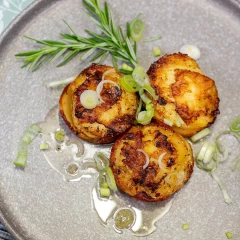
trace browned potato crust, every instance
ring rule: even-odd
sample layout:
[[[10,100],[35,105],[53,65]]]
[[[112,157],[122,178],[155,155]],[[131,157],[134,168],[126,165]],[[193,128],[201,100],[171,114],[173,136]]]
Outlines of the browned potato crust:
[[[148,73],[152,87],[155,89],[156,93],[159,97],[157,101],[154,101],[155,114],[154,117],[157,121],[162,121],[166,118],[175,124],[177,118],[181,117],[184,122],[179,128],[174,124],[173,129],[177,132],[186,137],[189,137],[206,127],[210,126],[214,121],[217,115],[220,113],[218,109],[219,105],[218,91],[213,80],[204,75],[195,60],[184,54],[179,53],[164,56],[150,66]]]
[[[118,188],[132,197],[141,201],[154,202],[166,200],[174,193],[183,187],[184,185],[189,179],[193,171],[194,161],[190,144],[180,135],[174,132],[171,128],[164,124],[158,124],[152,123],[145,126],[134,126],[126,133],[115,142],[111,150],[110,163]],[[175,184],[177,179],[172,179],[170,183],[165,179],[169,174],[176,177],[176,175],[170,173],[174,172],[178,173],[184,171],[184,179],[179,183]],[[146,162],[144,154],[136,150],[141,149],[145,151],[150,158],[150,162],[146,169],[142,169]],[[158,159],[163,152],[167,152],[162,161],[163,165],[163,169],[159,168]]]
[[[104,101],[93,109],[87,109],[83,107],[80,101],[80,97],[83,91],[88,90],[96,90],[98,84],[101,82],[103,73],[106,71],[114,68],[108,66],[92,64],[92,65],[80,73],[74,82],[65,87],[60,99],[60,113],[68,126],[74,132],[81,138],[93,143],[109,143],[114,141],[116,137],[123,133],[132,126],[135,117],[138,100],[136,94],[127,92],[121,88],[121,90],[114,85],[107,83],[103,85],[103,89],[101,92],[101,96]],[[120,86],[120,81],[121,74],[116,71],[107,74],[105,79],[114,81]]]

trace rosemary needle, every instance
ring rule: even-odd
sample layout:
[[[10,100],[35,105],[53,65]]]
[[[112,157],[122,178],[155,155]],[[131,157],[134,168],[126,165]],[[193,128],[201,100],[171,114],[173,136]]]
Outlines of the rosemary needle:
[[[99,0],[82,0],[85,7],[85,11],[87,15],[96,25],[100,29],[102,33],[100,34],[87,30],[85,30],[89,37],[84,37],[78,36],[71,26],[65,21],[64,21],[70,30],[72,34],[61,34],[62,38],[62,41],[44,40],[40,40],[26,36],[25,37],[42,45],[39,49],[16,54],[16,58],[24,61],[22,68],[28,66],[28,71],[35,71],[44,63],[51,63],[60,58],[64,59],[57,65],[59,67],[65,64],[78,54],[83,52],[81,59],[82,61],[94,53],[96,54],[91,58],[91,62],[100,59],[99,62],[102,62],[108,55],[110,53],[115,61],[120,60],[129,63],[134,66],[138,63],[136,55],[136,42],[130,40],[129,28],[130,24],[127,22],[127,30],[125,36],[121,27],[115,25],[113,14],[106,1],[103,8],[100,7]]]

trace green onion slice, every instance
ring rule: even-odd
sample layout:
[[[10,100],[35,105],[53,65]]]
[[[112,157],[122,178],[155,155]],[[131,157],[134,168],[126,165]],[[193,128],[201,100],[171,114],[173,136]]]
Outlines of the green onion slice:
[[[132,72],[133,70],[133,68],[125,63],[122,64],[122,69],[128,71]]]
[[[164,119],[164,123],[169,126],[172,126],[173,124],[173,122],[165,118]]]
[[[133,75],[127,75],[123,76],[120,80],[120,83],[124,90],[125,90],[129,92],[137,92],[139,90],[139,86],[138,85],[134,80],[132,76]]]
[[[189,225],[187,224],[183,224],[182,227],[183,230],[188,230],[189,229]]]
[[[149,99],[145,93],[141,93],[143,94],[140,94],[140,97],[145,104],[150,104],[152,102],[150,98]]]
[[[152,118],[154,114],[154,110],[149,110],[151,111],[143,111],[139,112],[136,119],[138,123],[143,124],[141,125],[146,125],[150,123]]]
[[[211,130],[208,128],[206,128],[202,130],[190,138],[193,143],[194,141],[194,143],[198,141],[208,135],[211,134]]]
[[[109,197],[110,195],[110,189],[108,188],[100,187],[100,195],[103,197]]]
[[[55,139],[60,142],[64,142],[65,136],[65,131],[62,129],[58,130],[55,132]]]
[[[106,167],[105,169],[106,173],[106,179],[110,189],[114,191],[117,191],[118,190],[116,184],[114,177],[114,176],[110,167]]]
[[[133,21],[130,27],[130,33],[132,40],[136,41],[137,42],[141,40],[143,36],[144,32],[144,25],[143,21],[142,21],[138,19],[134,20],[136,21]]]
[[[240,131],[240,117],[237,117],[230,125],[230,129],[235,132],[236,132]]]
[[[132,73],[133,78],[136,82],[138,84],[141,86],[143,86],[147,84],[148,86],[149,84],[149,82],[148,77],[145,71],[141,66],[137,65],[134,69]]]
[[[153,53],[155,57],[157,57],[161,55],[161,51],[159,47],[153,47]]]
[[[205,154],[207,149],[210,144],[210,143],[206,141],[206,143],[205,141],[197,157],[198,160],[203,161]]]
[[[39,146],[40,150],[48,150],[50,147],[48,143],[41,143]]]
[[[227,238],[230,239],[232,238],[232,233],[231,232],[227,232],[225,233]]]
[[[146,85],[142,86],[142,89],[147,91],[153,98],[155,100],[159,99],[158,98],[158,96],[156,94],[154,89],[149,85]]]
[[[96,91],[90,90],[85,90],[85,92],[84,90],[80,96],[80,101],[84,108],[88,109],[92,109],[96,107],[99,103],[98,99],[98,95]]]
[[[224,151],[219,141],[220,137],[226,134],[229,134],[233,136],[240,142],[240,135],[237,133],[232,131],[226,130],[228,131],[223,131],[219,133],[215,139],[215,144],[219,152],[223,154],[224,152]]]
[[[146,39],[142,42],[151,42],[161,39],[161,36],[155,36],[157,37],[152,37],[148,39]]]
[[[41,132],[41,128],[36,124],[32,124],[20,139],[20,140],[17,157],[13,164],[16,166],[23,168],[26,166],[28,154],[28,147],[29,145],[37,135]]]
[[[225,202],[229,204],[233,202],[232,201],[229,196],[223,182],[222,181],[218,176],[215,171],[217,169],[213,169],[211,172],[211,174],[213,178],[218,184],[222,192],[223,196]]]
[[[203,160],[204,163],[209,163],[211,161],[216,150],[216,149],[215,145],[209,144],[206,150]]]
[[[48,83],[47,86],[47,88],[53,88],[57,87],[61,85],[64,86],[72,82],[76,79],[77,76],[73,77],[70,77],[66,79],[58,81]]]
[[[93,158],[95,161],[97,165],[98,170],[102,170],[109,166],[109,159],[101,152],[96,152],[93,157]]]
[[[240,164],[240,157],[239,155],[232,169],[234,171],[236,171],[238,167]]]

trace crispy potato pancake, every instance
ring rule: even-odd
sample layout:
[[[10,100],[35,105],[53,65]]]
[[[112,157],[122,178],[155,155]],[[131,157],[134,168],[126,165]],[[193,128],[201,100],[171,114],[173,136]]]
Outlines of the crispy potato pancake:
[[[98,105],[93,109],[88,109],[84,108],[80,101],[81,94],[86,90],[96,90],[98,84],[102,81],[102,77],[105,72],[111,69],[115,70],[107,73],[104,79],[106,80],[110,80],[116,83],[120,86],[120,80],[121,74],[112,67],[108,66],[92,64],[92,65],[80,73],[80,74],[75,80],[75,81],[66,86],[62,94],[59,102],[60,104],[60,113],[69,128],[81,138],[93,143],[109,143],[114,141],[116,137],[123,133],[131,127],[135,118],[138,101],[136,94],[128,92],[121,88],[120,89],[116,86],[110,83],[104,84],[101,92],[101,96],[104,102]]]
[[[134,126],[126,133],[115,142],[111,150],[110,163],[118,188],[127,194],[134,198],[142,201],[153,202],[162,201],[167,199],[173,194],[184,186],[184,185],[189,179],[193,171],[194,161],[191,146],[182,136],[174,132],[171,128],[164,124],[151,123],[151,124],[144,126]],[[144,170],[144,166],[146,163],[146,157],[139,149],[143,150],[150,158],[148,166]],[[161,161],[162,167],[159,163],[159,158],[162,154],[163,157]]]
[[[179,53],[177,54],[165,55],[151,65],[147,73],[150,79],[151,86],[155,89],[156,93],[159,97],[154,103],[155,114],[154,117],[157,121],[164,121],[164,118],[173,123],[173,129],[177,132],[186,137],[192,136],[201,130],[211,125],[215,120],[216,116],[220,113],[218,108],[219,104],[218,92],[214,81],[203,74],[195,60],[184,54]],[[184,122],[182,125],[177,122],[182,119]]]

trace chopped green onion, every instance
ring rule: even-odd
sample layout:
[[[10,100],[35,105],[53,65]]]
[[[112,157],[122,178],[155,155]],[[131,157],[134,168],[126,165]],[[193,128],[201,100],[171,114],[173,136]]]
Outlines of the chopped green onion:
[[[227,238],[230,239],[232,238],[232,233],[231,232],[227,232],[225,233]]]
[[[142,108],[142,99],[140,98],[138,107],[136,113],[136,119],[137,117],[140,112]]]
[[[216,163],[211,162],[211,166],[206,166],[206,164],[204,165],[201,160],[197,159],[196,158],[196,163],[197,167],[203,170],[208,171],[208,172],[213,170],[213,169],[217,167],[217,163],[215,162]]]
[[[109,186],[107,182],[103,182],[101,185],[102,188],[108,188]]]
[[[173,124],[174,123],[169,120],[165,118],[164,119],[164,123],[169,126],[172,126]]]
[[[216,169],[216,168],[212,170],[211,173],[211,174],[213,178],[218,184],[222,192],[224,199],[225,202],[229,204],[233,202],[232,201],[229,196],[223,182],[222,181],[218,176],[215,171]]]
[[[137,65],[134,69],[132,73],[133,78],[136,82],[138,84],[141,86],[144,86],[145,84],[149,84],[148,79],[148,77],[145,71],[141,66]]]
[[[206,128],[202,130],[190,138],[193,143],[194,141],[194,143],[198,141],[211,133],[210,129],[208,128]]]
[[[133,75],[126,75],[124,76],[120,79],[120,83],[124,90],[128,91],[129,92],[137,92],[139,88],[137,84],[134,80],[132,76]]]
[[[102,170],[109,166],[109,159],[101,152],[96,152],[93,157],[93,158],[95,161],[97,165],[98,170]]]
[[[209,163],[211,161],[216,150],[216,149],[215,145],[209,144],[206,150],[203,160],[204,163]]]
[[[151,99],[147,97],[148,96],[144,93],[142,93],[141,95],[140,93],[140,97],[145,104],[150,104],[151,103]]]
[[[122,68],[124,70],[132,72],[133,70],[133,68],[125,63],[123,63]]]
[[[187,224],[183,224],[182,227],[183,230],[188,230],[189,229],[189,225]]]
[[[114,191],[117,191],[117,188],[116,183],[114,177],[114,176],[110,167],[106,167],[105,169],[106,173],[106,179],[110,189]]]
[[[124,73],[122,74],[128,75],[132,74],[132,71],[125,70],[121,68],[120,70],[119,68],[119,72]]]
[[[148,38],[150,39],[146,39],[142,42],[151,42],[161,39],[161,36],[155,36],[157,37]]]
[[[61,85],[63,85],[63,86],[68,84],[74,81],[77,76],[73,77],[70,77],[66,79],[58,81],[51,82],[47,84],[47,88],[52,88],[57,87]]]
[[[147,91],[153,98],[155,100],[159,99],[158,98],[158,96],[156,94],[154,89],[149,85],[146,85],[142,86],[142,89]]]
[[[39,145],[40,150],[45,150],[49,149],[49,144],[47,143],[43,143]]]
[[[55,139],[60,142],[63,142],[65,138],[65,131],[62,129],[58,130],[55,132]]]
[[[237,117],[230,125],[230,129],[235,132],[236,132],[240,131],[240,117]]]
[[[149,111],[154,109],[154,105],[151,103],[150,103],[146,105],[146,110]]]
[[[101,97],[101,92],[103,88],[103,85],[108,83],[114,85],[119,89],[120,89],[119,85],[115,82],[111,80],[106,80],[102,80],[98,85],[96,89],[98,99],[100,100],[100,103],[104,102],[102,98]],[[116,69],[110,69],[112,70],[108,70],[108,71],[112,71]],[[104,79],[104,77],[102,78]],[[90,91],[89,89],[88,91]]]
[[[100,190],[100,195],[104,197],[109,197],[110,195],[110,189],[109,188],[105,188],[101,187]]]
[[[153,47],[153,53],[155,57],[157,57],[161,55],[161,51],[159,47]]]
[[[230,131],[226,130],[228,131],[223,131],[219,133],[215,139],[215,143],[217,148],[219,152],[223,154],[224,152],[224,150],[222,148],[220,143],[219,142],[220,137],[226,134],[229,134],[235,137],[240,143],[240,135],[238,133],[231,131]]]
[[[207,149],[210,144],[210,143],[206,141],[206,143],[205,141],[197,157],[197,159],[203,161],[205,154]]]
[[[27,159],[28,155],[28,147],[29,145],[37,135],[41,132],[41,128],[36,124],[32,124],[20,139],[20,140],[17,157],[13,164],[16,166],[23,168],[26,166]]]
[[[143,36],[144,32],[144,25],[143,21],[142,21],[138,19],[134,20],[130,26],[130,33],[132,40],[136,41],[137,42],[141,40]]]
[[[143,111],[139,112],[136,119],[138,123],[143,124],[141,125],[146,125],[150,123],[153,116],[154,111],[152,110],[153,111],[149,110],[151,111]]]
[[[178,128],[179,127],[184,124],[184,123],[183,119],[179,116],[177,116],[177,118],[175,122],[175,124]]]
[[[85,90],[85,92],[84,90],[80,96],[80,101],[84,108],[88,109],[92,109],[96,107],[99,103],[98,99],[98,95],[96,91],[90,90]]]
[[[234,171],[236,171],[238,167],[240,164],[240,157],[239,155],[232,169]]]

